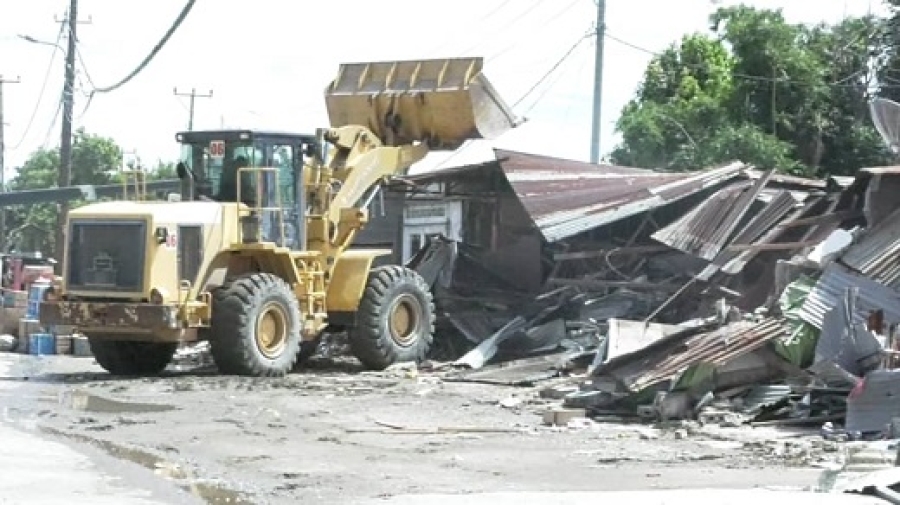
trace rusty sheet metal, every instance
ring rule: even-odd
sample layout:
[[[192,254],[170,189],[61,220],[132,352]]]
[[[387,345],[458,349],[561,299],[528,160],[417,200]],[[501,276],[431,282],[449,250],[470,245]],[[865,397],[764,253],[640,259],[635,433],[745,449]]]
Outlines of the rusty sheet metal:
[[[501,150],[495,150],[501,169],[526,210],[547,241],[554,242],[631,216],[650,211],[664,205],[718,186],[740,176],[745,167],[743,163],[733,163],[703,172],[677,173],[662,173],[626,167],[600,166],[568,160]]]
[[[701,364],[722,365],[739,356],[745,355],[758,349],[774,338],[789,334],[783,321],[776,319],[767,319],[759,323],[741,322],[731,324],[713,331],[687,330],[665,337],[636,352],[616,357],[598,368],[594,375],[612,377],[630,391],[638,391],[676,378],[691,366]]]
[[[889,287],[900,289],[900,211],[898,211],[868,231],[842,255],[841,261],[852,269],[871,279]]]
[[[128,329],[135,331],[174,329],[178,328],[178,307],[145,303],[135,303],[72,302],[61,301],[57,302],[42,302],[40,306],[40,322],[45,325],[55,325],[74,326],[84,330],[91,330],[95,332]]]
[[[825,270],[815,286],[810,292],[799,313],[800,318],[819,329],[823,328],[826,314],[835,307],[839,307],[846,295],[848,289],[854,287],[858,288],[858,296],[854,318],[855,323],[863,322],[871,311],[880,309],[884,311],[885,321],[889,323],[900,323],[900,292],[851,271],[846,267],[833,261]]]
[[[765,187],[773,173],[770,169],[750,186],[727,187],[719,191],[699,206],[672,224],[653,234],[652,238],[662,243],[686,253],[707,260],[713,260],[727,243],[742,220]]]
[[[721,189],[706,200],[676,221],[652,234],[651,238],[663,244],[688,254],[708,260],[724,246],[724,238],[716,233],[728,216],[728,211],[736,206],[739,200],[749,187],[750,183],[741,183]]]

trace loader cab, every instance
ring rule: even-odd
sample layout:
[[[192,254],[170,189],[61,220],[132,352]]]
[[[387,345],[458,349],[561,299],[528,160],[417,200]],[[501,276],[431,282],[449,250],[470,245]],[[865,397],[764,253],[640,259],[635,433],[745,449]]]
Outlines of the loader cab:
[[[240,168],[253,167],[275,167],[275,172],[242,174],[240,184],[240,200],[247,205],[273,207],[278,200],[284,213],[284,221],[289,229],[287,246],[299,249],[304,242],[305,209],[302,171],[306,157],[315,150],[316,135],[256,131],[252,130],[218,130],[214,131],[191,131],[178,133],[175,138],[181,146],[181,157],[177,167],[178,175],[182,182],[181,197],[183,201],[194,200],[209,200],[223,202],[238,202],[238,174]],[[257,201],[261,198],[267,201]]]

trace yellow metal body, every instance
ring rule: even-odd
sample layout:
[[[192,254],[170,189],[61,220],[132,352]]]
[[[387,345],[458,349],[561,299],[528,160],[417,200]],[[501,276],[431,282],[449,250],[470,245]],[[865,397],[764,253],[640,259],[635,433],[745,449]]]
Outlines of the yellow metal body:
[[[293,287],[302,311],[304,339],[314,339],[328,324],[329,314],[356,312],[374,260],[390,250],[347,250],[368,219],[366,200],[385,178],[401,174],[433,149],[456,149],[467,139],[495,137],[518,123],[481,72],[482,58],[454,59],[341,65],[337,78],[327,87],[325,98],[332,126],[321,138],[331,146],[327,159],[309,158],[303,168],[306,203],[306,249],[299,251],[280,246],[285,233],[280,201],[258,206],[208,201],[178,202],[125,201],[87,205],[69,212],[68,220],[99,223],[120,220],[139,220],[146,223],[147,237],[142,290],[136,292],[71,290],[63,283],[54,290],[53,299],[41,305],[41,321],[75,325],[89,335],[164,341],[197,339],[197,329],[208,327],[212,311],[210,290],[223,283],[226,277],[251,272],[275,273]],[[202,225],[202,251],[198,276],[193,279],[179,278],[178,247],[159,239],[160,228],[169,236],[182,224]],[[277,215],[279,235],[273,242],[256,242],[244,235],[260,231],[244,229],[244,220],[269,213]],[[266,167],[239,168],[237,203],[241,202],[243,177],[259,178],[278,170]],[[144,174],[136,174],[132,194],[138,200],[145,200]],[[69,279],[67,254],[62,279]],[[252,201],[263,202],[262,193]]]

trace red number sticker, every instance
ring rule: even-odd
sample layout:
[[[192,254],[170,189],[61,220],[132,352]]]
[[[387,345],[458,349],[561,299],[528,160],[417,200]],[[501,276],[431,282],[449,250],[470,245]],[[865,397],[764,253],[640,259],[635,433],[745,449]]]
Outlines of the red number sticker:
[[[178,239],[177,234],[173,233],[169,233],[166,238],[166,246],[169,248],[173,248],[177,247]]]
[[[211,141],[209,148],[210,156],[214,158],[223,158],[225,154],[225,141]]]

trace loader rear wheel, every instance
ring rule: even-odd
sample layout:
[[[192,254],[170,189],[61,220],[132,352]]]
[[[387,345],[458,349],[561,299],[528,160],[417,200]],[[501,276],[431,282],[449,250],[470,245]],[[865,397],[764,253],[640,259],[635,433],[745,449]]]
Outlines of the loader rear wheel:
[[[382,370],[395,363],[423,361],[433,341],[434,324],[435,320],[433,298],[426,283],[419,274],[412,270],[398,266],[384,266],[372,270],[357,314],[356,326],[349,330],[350,344],[354,355],[369,369]]]
[[[297,360],[300,349],[301,318],[298,300],[287,283],[275,275],[263,273],[254,273],[228,280],[213,292],[210,349],[219,371],[225,374],[238,375],[278,377],[289,373]]]
[[[113,375],[156,375],[162,372],[169,364],[177,348],[178,343],[164,343],[129,341],[120,341],[88,337],[89,343],[93,355],[99,365]]]

